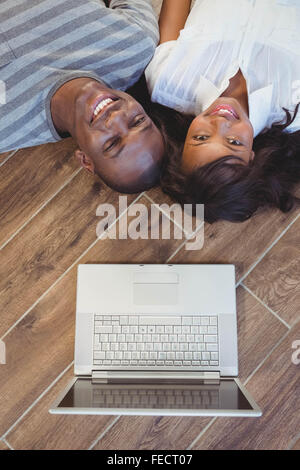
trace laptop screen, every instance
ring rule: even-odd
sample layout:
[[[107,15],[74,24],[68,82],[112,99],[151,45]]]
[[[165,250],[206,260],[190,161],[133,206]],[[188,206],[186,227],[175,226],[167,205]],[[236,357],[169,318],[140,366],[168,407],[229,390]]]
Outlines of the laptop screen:
[[[65,408],[92,409],[102,409],[159,410],[206,410],[252,410],[253,408],[237,384],[234,379],[222,379],[217,383],[210,384],[202,383],[196,385],[184,384],[177,385],[139,384],[116,384],[112,385],[108,384],[100,384],[92,383],[91,379],[78,378],[57,406],[58,409]]]

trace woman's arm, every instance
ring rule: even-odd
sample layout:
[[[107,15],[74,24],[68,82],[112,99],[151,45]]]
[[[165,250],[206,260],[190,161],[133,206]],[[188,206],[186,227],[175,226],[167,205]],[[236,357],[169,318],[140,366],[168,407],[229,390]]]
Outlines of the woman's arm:
[[[160,36],[160,44],[171,40],[175,40],[178,38],[180,30],[184,27],[185,23],[190,11],[191,1],[193,0],[163,0],[163,3],[161,11],[159,20]]]

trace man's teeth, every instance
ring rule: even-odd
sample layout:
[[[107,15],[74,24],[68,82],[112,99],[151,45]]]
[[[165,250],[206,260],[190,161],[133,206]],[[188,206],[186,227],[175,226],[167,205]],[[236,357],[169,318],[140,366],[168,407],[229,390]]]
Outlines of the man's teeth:
[[[113,102],[113,100],[109,98],[102,100],[97,106],[95,110],[93,116],[94,114],[94,118],[95,117],[108,105]]]

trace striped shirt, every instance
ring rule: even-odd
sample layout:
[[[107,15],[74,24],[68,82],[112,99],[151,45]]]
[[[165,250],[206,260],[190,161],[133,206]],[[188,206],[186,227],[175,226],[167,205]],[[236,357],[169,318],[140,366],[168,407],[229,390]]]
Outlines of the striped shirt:
[[[51,98],[58,88],[71,79],[82,77],[90,77],[102,82],[113,89],[125,90],[136,82],[153,56],[158,39],[158,24],[150,0],[111,0],[109,9],[102,0],[1,0],[0,7],[0,152],[61,140],[53,124],[50,109]]]

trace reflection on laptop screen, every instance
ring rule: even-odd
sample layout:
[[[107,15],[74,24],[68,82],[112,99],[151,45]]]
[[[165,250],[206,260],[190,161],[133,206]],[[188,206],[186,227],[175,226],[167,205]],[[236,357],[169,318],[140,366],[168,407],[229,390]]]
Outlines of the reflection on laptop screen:
[[[252,409],[252,407],[237,385],[234,380],[222,380],[217,384],[202,384],[192,385],[188,384],[176,385],[105,385],[92,383],[91,379],[78,379],[71,388],[58,406],[60,408],[114,408],[143,409],[179,409],[183,410],[200,409],[214,409],[243,410]]]

